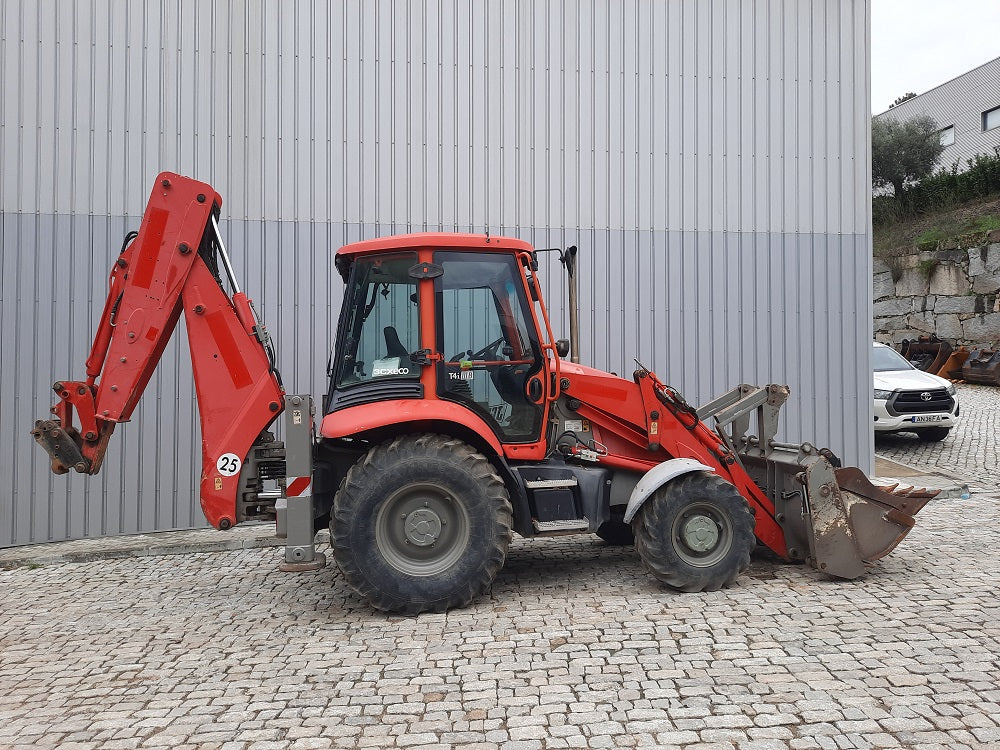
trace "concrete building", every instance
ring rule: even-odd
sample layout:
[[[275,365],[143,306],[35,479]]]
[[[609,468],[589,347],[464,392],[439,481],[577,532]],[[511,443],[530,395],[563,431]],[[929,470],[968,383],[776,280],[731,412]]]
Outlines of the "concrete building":
[[[340,244],[395,232],[469,229],[517,236],[543,247],[578,245],[581,249],[583,360],[628,375],[636,356],[698,404],[742,381],[792,385],[782,435],[830,446],[848,462],[869,468],[872,456],[870,354],[871,331],[869,13],[868,1],[531,2],[441,0],[405,3],[307,0],[217,4],[159,0],[122,4],[3,0],[0,10],[0,221],[0,325],[6,345],[0,364],[0,464],[8,491],[0,501],[0,546],[202,524],[196,493],[200,458],[199,429],[183,330],[179,329],[131,422],[116,433],[100,476],[53,476],[27,432],[48,411],[56,378],[79,378],[104,297],[107,273],[127,230],[136,227],[155,174],[167,168],[211,182],[223,196],[223,229],[238,272],[277,341],[280,368],[289,390],[321,394],[343,286],[330,260]],[[562,279],[555,261],[544,271],[557,330],[564,332]],[[313,269],[305,284],[292,267]]]
[[[953,164],[958,164],[958,171],[964,171],[972,157],[985,153],[992,154],[1000,145],[1000,56],[970,71],[875,116],[878,119],[895,119],[901,122],[920,115],[930,116],[939,126],[941,142],[945,147],[938,161],[940,167],[950,168]]]

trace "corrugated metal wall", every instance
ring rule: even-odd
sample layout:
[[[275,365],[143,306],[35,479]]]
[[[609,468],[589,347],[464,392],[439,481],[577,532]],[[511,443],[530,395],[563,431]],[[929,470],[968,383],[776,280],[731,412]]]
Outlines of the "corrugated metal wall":
[[[945,147],[938,162],[939,167],[949,168],[957,162],[960,172],[968,168],[968,160],[976,155],[984,153],[993,154],[995,148],[1000,147],[1000,128],[983,131],[983,112],[1000,107],[1000,56],[962,75],[877,115],[878,119],[895,119],[901,121],[920,115],[927,115],[933,118],[940,128],[954,127],[954,143]]]
[[[237,2],[68,3],[3,0],[0,6],[0,209],[0,325],[7,355],[0,358],[0,420],[7,435],[0,460],[12,492],[0,501],[0,545],[200,524],[195,495],[199,438],[183,332],[172,344],[132,422],[117,434],[100,477],[52,477],[27,431],[48,410],[52,380],[80,376],[112,261],[125,230],[136,226],[155,173],[165,168],[208,180],[223,194],[224,231],[240,273],[277,340],[281,369],[289,387],[319,394],[342,288],[329,258],[345,242],[401,231],[469,229],[518,236],[542,246],[580,245],[584,360],[626,374],[635,355],[698,402],[741,381],[789,382],[794,392],[784,432],[831,446],[865,468],[871,461],[868,8],[867,1],[566,2]],[[556,263],[546,274],[551,304],[562,328],[561,280]],[[297,286],[292,266],[315,269],[309,286]]]

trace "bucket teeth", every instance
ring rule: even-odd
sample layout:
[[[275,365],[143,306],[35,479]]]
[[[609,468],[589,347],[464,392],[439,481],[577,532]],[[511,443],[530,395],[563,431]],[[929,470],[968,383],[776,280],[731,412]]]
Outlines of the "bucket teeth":
[[[891,485],[872,485],[876,489],[888,494],[905,498],[921,498],[932,499],[940,493],[940,490],[931,490],[924,488],[917,488],[914,486],[900,488],[899,483]]]
[[[907,487],[900,489],[895,489],[900,486],[898,484],[891,487],[881,487],[882,490],[891,494],[902,497],[911,498],[924,498],[928,500],[932,499],[940,493],[940,490],[930,490],[925,488]]]
[[[888,507],[901,511],[913,517],[932,499],[938,495],[940,491],[913,487],[900,488],[899,483],[886,487],[879,487],[873,484],[860,469],[854,467],[838,469],[835,471],[837,482],[841,489]]]
[[[855,467],[835,469],[826,460],[810,464],[805,474],[809,499],[808,527],[810,554],[809,561],[812,566],[832,576],[850,579],[859,577],[877,561],[893,550],[914,526],[914,517],[938,492],[925,489],[875,486],[861,470]]]

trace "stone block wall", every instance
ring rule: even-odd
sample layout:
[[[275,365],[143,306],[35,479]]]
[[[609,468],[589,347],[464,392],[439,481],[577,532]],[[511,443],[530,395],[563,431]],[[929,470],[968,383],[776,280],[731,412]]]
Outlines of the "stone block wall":
[[[985,243],[974,247],[925,250],[918,249],[896,256],[875,259],[873,286],[875,340],[896,344],[903,340],[933,334],[955,345],[992,345],[1000,342],[1000,232],[992,232]]]

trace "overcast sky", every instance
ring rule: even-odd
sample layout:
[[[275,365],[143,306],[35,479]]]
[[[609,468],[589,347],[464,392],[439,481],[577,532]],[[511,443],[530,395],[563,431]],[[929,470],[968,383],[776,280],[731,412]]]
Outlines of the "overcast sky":
[[[910,91],[919,94],[1000,56],[1000,0],[871,0],[872,93],[872,115],[887,110],[896,98]]]

